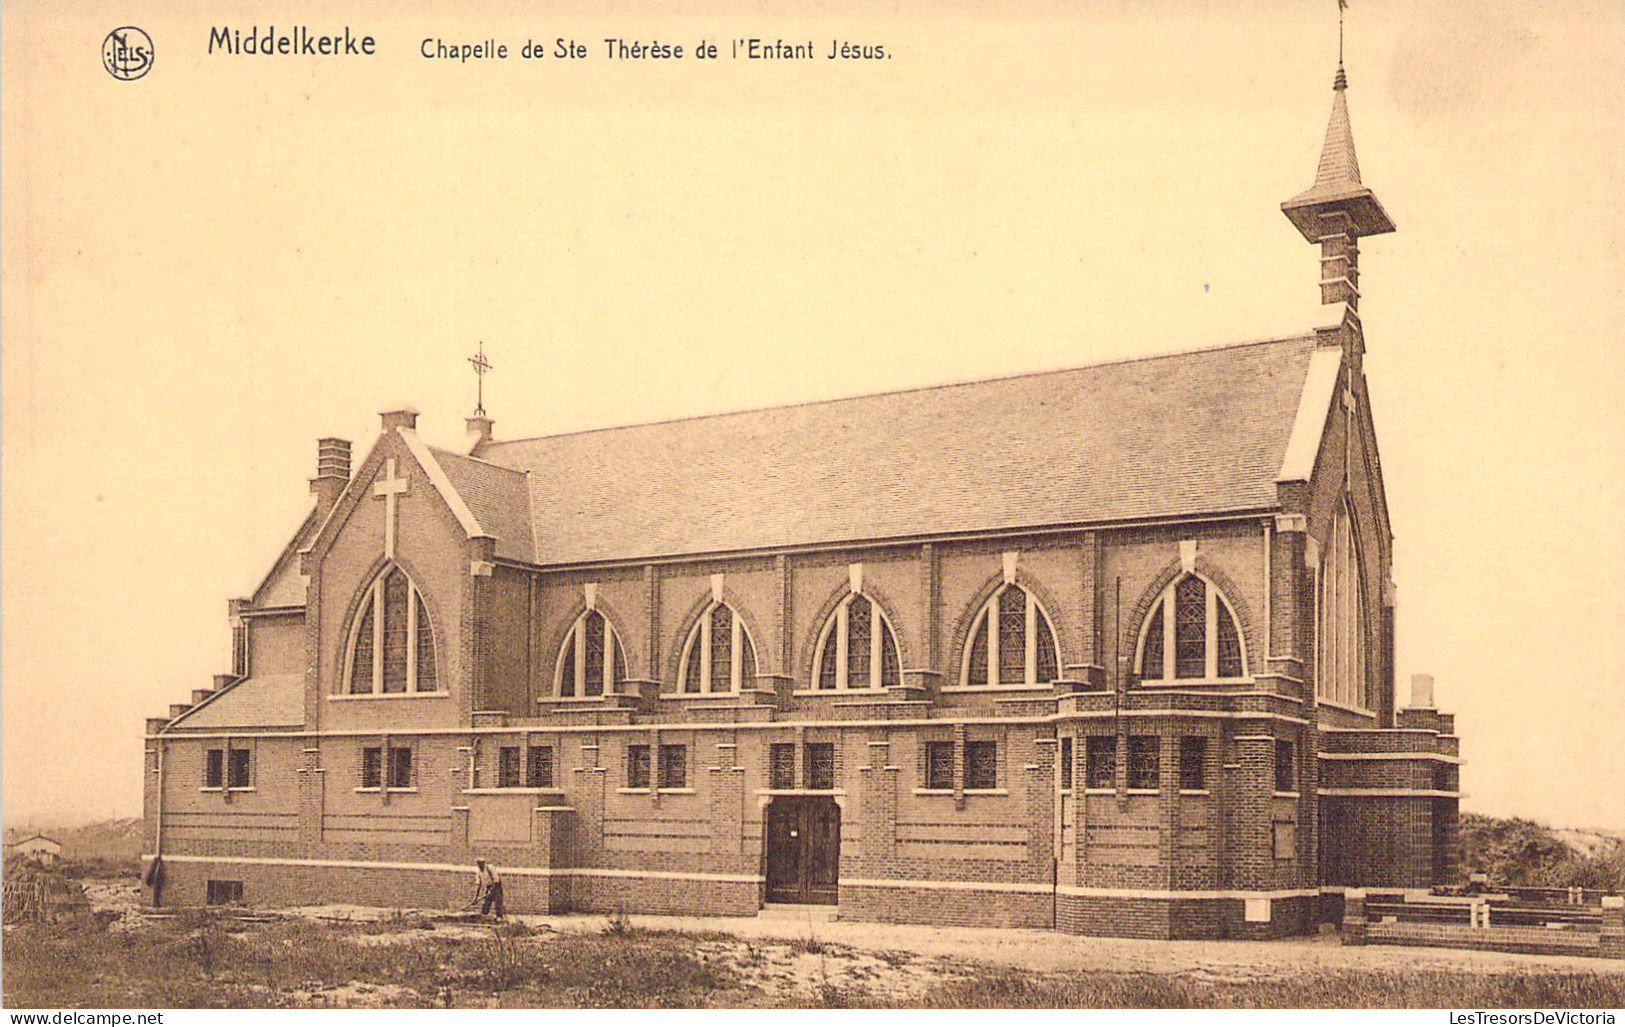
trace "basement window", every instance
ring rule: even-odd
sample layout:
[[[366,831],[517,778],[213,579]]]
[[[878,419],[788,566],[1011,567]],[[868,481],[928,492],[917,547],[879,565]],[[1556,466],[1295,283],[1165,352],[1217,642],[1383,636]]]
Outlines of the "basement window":
[[[1138,790],[1154,790],[1159,788],[1160,768],[1160,738],[1156,736],[1134,736],[1129,739],[1128,788]]]
[[[805,787],[814,790],[832,790],[835,786],[835,748],[832,742],[808,743],[805,747]]]
[[[1295,791],[1294,745],[1291,741],[1277,740],[1275,744],[1275,792],[1290,792]]]
[[[1180,789],[1186,791],[1200,791],[1206,788],[1205,774],[1207,753],[1207,738],[1203,736],[1183,736],[1180,741]]]
[[[215,748],[206,750],[204,766],[204,787],[218,789],[223,787],[225,778],[224,769],[224,749]]]
[[[954,788],[954,772],[953,743],[949,741],[927,741],[925,745],[925,765],[924,769],[925,789],[949,791]]]
[[[771,743],[769,750],[769,778],[770,788],[776,790],[787,790],[795,788],[795,743]]]
[[[686,759],[687,745],[661,745],[659,749],[659,789],[678,789],[687,787]]]
[[[516,788],[521,786],[520,748],[516,746],[501,746],[498,751],[498,788]]]
[[[997,788],[997,743],[993,741],[966,741],[965,747],[964,788],[968,790],[991,790]]]
[[[650,787],[650,747],[646,744],[634,744],[627,747],[626,783],[628,788],[646,789]]]
[[[554,784],[553,750],[551,746],[533,746],[528,749],[528,785],[533,788],[551,788]]]
[[[234,789],[247,789],[252,787],[252,757],[251,750],[244,748],[232,748],[228,751],[226,787]]]
[[[243,900],[243,882],[238,880],[227,880],[207,879],[206,884],[206,905],[242,904]]]
[[[1115,785],[1116,761],[1116,736],[1096,735],[1087,737],[1086,746],[1086,789],[1112,789]]]

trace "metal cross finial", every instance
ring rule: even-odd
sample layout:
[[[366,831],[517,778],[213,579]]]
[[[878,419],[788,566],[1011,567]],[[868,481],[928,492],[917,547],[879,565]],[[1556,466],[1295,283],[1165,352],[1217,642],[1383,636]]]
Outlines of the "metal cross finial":
[[[480,341],[477,354],[467,360],[474,367],[477,377],[477,404],[474,412],[474,416],[485,416],[485,411],[483,404],[483,378],[486,372],[492,369],[493,365],[487,360],[483,353],[483,341]]]
[[[1339,15],[1339,67],[1342,68],[1344,57],[1344,14],[1348,5],[1348,0],[1337,0]]]

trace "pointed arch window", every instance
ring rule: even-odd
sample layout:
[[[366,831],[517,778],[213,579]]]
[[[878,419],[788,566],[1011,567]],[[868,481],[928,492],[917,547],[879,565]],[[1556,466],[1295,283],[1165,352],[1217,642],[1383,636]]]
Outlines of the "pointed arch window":
[[[363,593],[351,630],[344,690],[349,695],[439,693],[439,685],[434,632],[422,594],[402,568],[392,565],[379,574]]]
[[[1233,608],[1217,587],[1200,575],[1188,572],[1175,580],[1155,600],[1141,630],[1137,671],[1142,681],[1243,679],[1247,674],[1244,648]]]
[[[818,643],[813,682],[816,690],[873,690],[900,684],[900,662],[894,631],[879,605],[860,593],[853,593],[843,600],[826,622]]]
[[[1322,554],[1319,571],[1316,682],[1317,696],[1331,702],[1363,709],[1368,708],[1366,654],[1366,619],[1363,582],[1357,541],[1353,529],[1353,520],[1346,502],[1336,510],[1332,534]]]
[[[737,693],[742,687],[754,687],[757,675],[757,663],[753,644],[746,628],[733,609],[725,603],[712,602],[698,619],[685,640],[678,689],[687,694]]]
[[[1058,676],[1059,659],[1052,622],[1033,594],[1016,584],[1004,586],[987,601],[974,620],[962,667],[961,681],[964,686],[1029,686],[1051,684]]]
[[[624,692],[627,665],[623,646],[613,626],[598,610],[587,610],[577,620],[564,637],[556,663],[554,695],[565,698],[587,698]]]

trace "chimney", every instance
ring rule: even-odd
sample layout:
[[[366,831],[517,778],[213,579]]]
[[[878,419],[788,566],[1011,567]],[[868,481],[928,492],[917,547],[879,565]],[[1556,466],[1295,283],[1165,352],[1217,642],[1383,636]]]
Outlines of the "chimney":
[[[1415,709],[1435,709],[1434,694],[1434,679],[1432,675],[1424,674],[1413,674],[1411,679],[1409,707]]]
[[[466,428],[470,445],[470,453],[475,448],[491,441],[493,433],[494,420],[482,414],[477,414],[465,419]]]
[[[316,476],[310,480],[311,492],[317,496],[317,518],[319,522],[326,517],[349,482],[351,470],[351,443],[344,439],[328,437],[318,440],[318,459]]]
[[[387,432],[399,429],[415,429],[418,411],[410,405],[406,405],[380,412],[382,430]]]

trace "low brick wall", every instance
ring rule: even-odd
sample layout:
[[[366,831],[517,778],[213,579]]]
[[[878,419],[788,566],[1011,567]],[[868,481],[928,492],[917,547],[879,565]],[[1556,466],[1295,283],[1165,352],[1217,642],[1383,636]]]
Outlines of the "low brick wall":
[[[1602,922],[1600,931],[1523,926],[1468,925],[1408,922],[1392,920],[1371,920],[1367,913],[1365,891],[1349,888],[1345,893],[1341,935],[1343,945],[1382,944],[1440,947],[1550,955],[1575,955],[1625,959],[1625,898],[1610,895],[1602,899]]]

